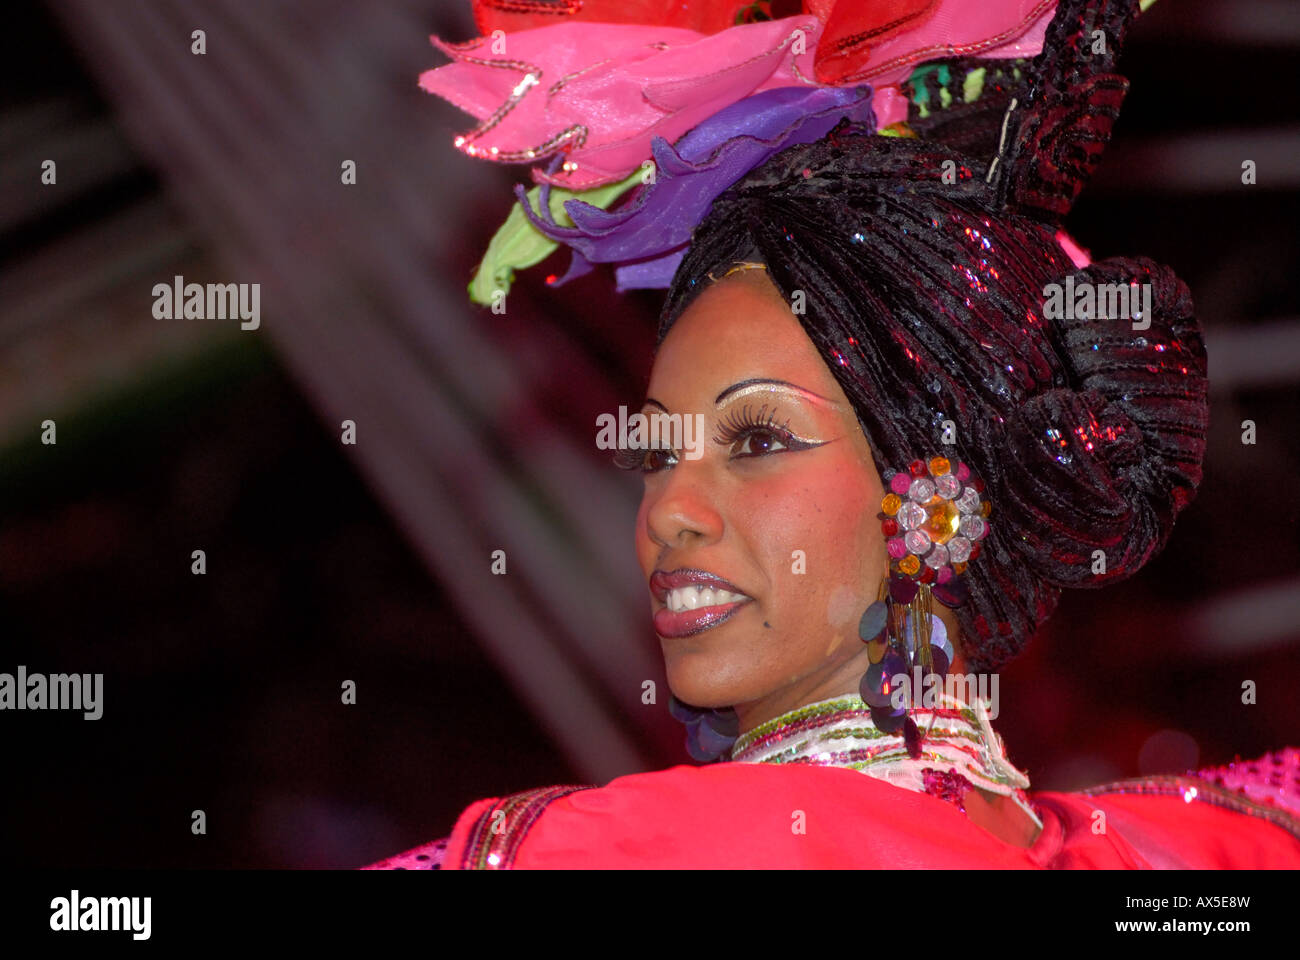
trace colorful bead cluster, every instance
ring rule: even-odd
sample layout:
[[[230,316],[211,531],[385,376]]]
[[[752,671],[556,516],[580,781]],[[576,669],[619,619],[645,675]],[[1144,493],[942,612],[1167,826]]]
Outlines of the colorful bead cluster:
[[[927,461],[917,459],[904,471],[897,471],[888,480],[889,493],[882,500],[880,517],[893,573],[923,583],[945,584],[966,569],[966,564],[980,553],[982,539],[987,535],[990,503],[980,498],[984,485],[963,462],[936,456]]]
[[[974,786],[964,776],[954,771],[926,767],[922,771],[925,792],[940,799],[955,804],[961,812],[965,812],[964,801],[965,794]]]

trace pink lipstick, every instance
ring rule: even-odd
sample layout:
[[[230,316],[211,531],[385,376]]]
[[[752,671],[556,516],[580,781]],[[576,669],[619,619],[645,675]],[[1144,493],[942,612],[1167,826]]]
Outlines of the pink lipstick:
[[[680,568],[670,573],[658,569],[650,578],[650,587],[653,597],[663,606],[655,611],[653,618],[656,631],[661,637],[670,638],[690,636],[712,628],[726,621],[752,599],[729,581],[703,570]]]

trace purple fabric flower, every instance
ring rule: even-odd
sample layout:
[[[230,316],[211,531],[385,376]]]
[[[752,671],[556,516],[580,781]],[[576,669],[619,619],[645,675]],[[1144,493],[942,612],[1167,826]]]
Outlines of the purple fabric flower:
[[[525,187],[518,184],[514,190],[531,222],[546,236],[573,249],[568,271],[551,285],[557,286],[590,272],[594,263],[624,263],[616,272],[618,290],[668,287],[697,224],[706,216],[715,198],[753,169],[787,147],[819,140],[844,118],[876,128],[871,87],[783,87],[758,93],[728,106],[693,128],[674,145],[657,136],[650,143],[656,165],[655,182],[638,188],[632,199],[617,210],[608,211],[574,198],[563,204],[575,226],[561,226],[549,214],[549,185],[543,185],[539,215],[527,204]]]

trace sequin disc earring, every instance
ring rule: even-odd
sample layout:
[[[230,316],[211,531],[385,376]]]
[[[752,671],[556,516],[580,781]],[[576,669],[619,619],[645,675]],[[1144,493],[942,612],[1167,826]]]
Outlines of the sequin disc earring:
[[[669,712],[673,718],[685,724],[687,729],[686,744],[689,755],[697,761],[705,763],[714,762],[729,754],[739,735],[739,721],[736,712],[732,708],[710,709],[697,708],[684,703],[670,693]]]
[[[889,572],[880,585],[877,600],[868,607],[860,621],[859,636],[868,646],[870,664],[858,691],[870,710],[873,724],[884,733],[902,733],[911,758],[919,757],[923,736],[910,714],[918,699],[916,687],[934,673],[941,682],[952,664],[954,649],[943,622],[932,612],[934,598],[950,608],[961,605],[969,595],[963,575],[969,562],[979,554],[991,508],[988,500],[981,500],[983,484],[964,463],[937,456],[927,461],[915,459],[905,471],[889,471],[884,478],[890,491],[882,500],[879,516],[889,557]]]

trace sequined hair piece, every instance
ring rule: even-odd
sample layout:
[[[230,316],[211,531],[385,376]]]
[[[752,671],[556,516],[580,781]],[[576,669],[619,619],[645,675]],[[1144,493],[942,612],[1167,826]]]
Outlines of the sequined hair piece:
[[[801,290],[807,308],[798,318],[856,410],[883,480],[919,456],[949,448],[983,478],[997,516],[980,557],[967,568],[969,599],[956,608],[971,669],[992,671],[1016,655],[1056,606],[1062,587],[1100,587],[1133,574],[1166,544],[1175,516],[1192,500],[1200,480],[1208,417],[1205,352],[1187,288],[1168,268],[1143,258],[1113,258],[1077,270],[1056,240],[1057,226],[1095,167],[1127,83],[1112,70],[1136,3],[1066,0],[1051,24],[1043,53],[994,95],[1006,103],[1000,114],[972,113],[967,123],[929,124],[929,137],[883,137],[846,121],[824,139],[780,152],[722,194],[694,233],[663,306],[659,338],[710,281],[738,262],[765,263],[772,283],[790,301]],[[1048,289],[1066,285],[1150,290],[1150,316],[1063,320],[1043,315]],[[975,156],[942,141],[949,136],[967,150],[978,144],[993,152]],[[956,445],[943,445],[946,423],[956,425]],[[1091,54],[1097,31],[1105,38],[1105,54]]]

